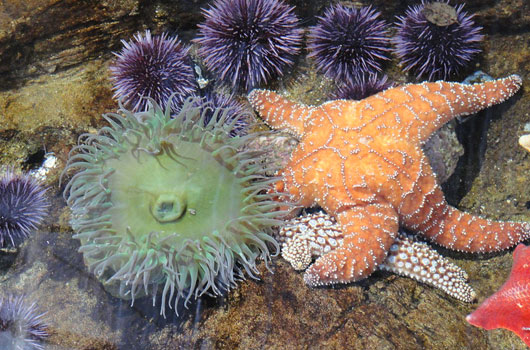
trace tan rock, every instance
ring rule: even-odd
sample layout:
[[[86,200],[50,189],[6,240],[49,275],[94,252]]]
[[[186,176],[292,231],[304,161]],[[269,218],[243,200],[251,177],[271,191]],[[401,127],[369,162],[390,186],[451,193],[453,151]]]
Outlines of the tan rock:
[[[530,134],[526,135],[524,135],[519,138],[519,144],[528,151],[530,152]]]

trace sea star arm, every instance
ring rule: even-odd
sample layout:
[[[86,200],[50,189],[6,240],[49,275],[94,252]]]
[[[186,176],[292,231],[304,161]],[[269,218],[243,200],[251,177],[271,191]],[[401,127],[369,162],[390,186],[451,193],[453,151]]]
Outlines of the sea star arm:
[[[518,91],[522,83],[521,79],[517,74],[504,78],[477,84],[465,84],[439,81],[405,85],[390,89],[360,101],[357,105],[357,115],[363,115],[364,120],[369,120],[378,125],[391,125],[396,123],[401,127],[395,128],[401,134],[397,136],[409,139],[415,142],[425,142],[433,132],[455,117],[472,114],[490,106],[503,102]]]
[[[384,259],[398,232],[398,216],[393,207],[388,203],[374,203],[361,206],[355,206],[344,210],[336,215],[337,221],[344,233],[344,237],[342,245],[318,258],[306,271],[304,277],[306,284],[313,286],[352,282],[369,276]]]
[[[408,277],[432,286],[459,300],[466,302],[473,302],[476,297],[476,293],[467,282],[468,276],[466,272],[456,265],[452,263],[424,242],[420,242],[405,234],[399,234],[395,242],[391,247],[386,260],[378,266],[378,269],[392,272],[396,274]]]
[[[259,112],[260,115],[269,126],[274,129],[280,129],[285,130],[291,133],[296,137],[300,139],[304,131],[304,124],[306,120],[310,115],[314,107],[312,107],[290,101],[274,92],[269,90],[255,89],[248,94],[248,99],[252,107]]]
[[[421,169],[412,190],[402,195],[400,199],[392,196],[386,195],[397,203],[396,207],[400,217],[400,224],[404,227],[412,230],[449,249],[470,252],[488,252],[499,251],[510,247],[530,237],[530,223],[520,222],[494,221],[463,212],[447,204],[440,186],[434,180],[430,167],[426,163]],[[424,158],[420,162],[425,163]]]
[[[465,302],[472,302],[476,295],[474,291],[467,283],[468,276],[466,272],[442,256],[436,251],[427,245],[402,232],[401,231],[391,246],[386,259],[376,268],[414,279],[432,286],[443,291],[449,295]],[[277,239],[282,245],[282,257],[290,263],[295,270],[303,270],[311,264],[313,258],[319,257],[343,244],[344,235],[342,231],[332,216],[322,212],[302,216],[289,220],[280,229],[277,235]]]
[[[493,221],[470,214],[461,211],[448,205],[444,201],[430,220],[419,225],[414,229],[429,239],[449,249],[470,252],[491,252],[503,250],[513,246],[520,242],[530,238],[530,223],[521,222]]]
[[[471,324],[489,330],[497,328],[505,328],[515,333],[530,347],[530,330],[529,326],[530,320],[530,285],[530,247],[520,244],[514,249],[512,269],[508,278],[502,286],[492,295],[482,302],[479,308],[465,318]]]

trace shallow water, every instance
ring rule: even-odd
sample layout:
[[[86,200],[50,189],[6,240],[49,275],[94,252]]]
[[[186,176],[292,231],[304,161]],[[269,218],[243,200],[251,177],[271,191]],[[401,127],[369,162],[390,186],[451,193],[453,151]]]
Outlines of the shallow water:
[[[118,104],[112,97],[109,66],[114,60],[112,53],[121,49],[120,41],[148,28],[157,33],[164,31],[178,35],[186,44],[197,35],[196,25],[203,20],[200,9],[210,2],[99,2],[95,9],[87,4],[34,0],[26,3],[10,1],[0,7],[0,164],[25,171],[40,171],[50,204],[49,214],[25,242],[16,248],[7,247],[0,250],[0,296],[23,295],[28,303],[36,303],[48,327],[49,337],[41,343],[47,349],[365,349],[526,349],[524,342],[507,330],[485,331],[467,324],[465,317],[502,285],[509,273],[512,260],[511,251],[487,255],[457,253],[438,247],[433,248],[468,272],[470,283],[477,293],[477,302],[467,304],[450,297],[439,290],[407,278],[379,271],[361,282],[322,288],[308,288],[301,274],[279,256],[273,257],[270,269],[259,263],[260,279],[245,279],[230,291],[219,296],[204,296],[179,309],[177,314],[168,309],[165,318],[160,315],[160,296],[154,305],[148,296],[133,302],[114,297],[86,267],[69,223],[70,212],[63,198],[64,183],[58,183],[70,151],[83,131],[93,133],[106,124],[100,114],[117,111]],[[516,143],[530,123],[529,4],[523,0],[485,3],[478,1],[465,1],[467,10],[476,14],[475,21],[484,28],[483,51],[470,67],[453,79],[460,81],[479,69],[496,78],[518,73],[523,79],[523,89],[507,102],[484,111],[471,118],[456,123],[456,136],[466,152],[462,155],[453,137],[445,144],[440,163],[456,163],[456,169],[442,186],[449,203],[465,211],[500,220],[530,221],[530,154]],[[304,51],[284,78],[270,83],[269,88],[289,93],[291,99],[310,104],[323,103],[334,89],[333,82],[318,73]],[[286,1],[294,6],[304,28],[314,24],[328,1]],[[394,15],[404,13],[405,6],[381,0],[373,3],[387,22],[394,22]],[[383,68],[392,80],[399,83],[419,81],[400,70],[397,59],[393,58]],[[290,148],[286,142],[277,153],[285,158]],[[191,50],[193,60],[199,64],[195,45]],[[203,67],[204,77],[214,79]]]

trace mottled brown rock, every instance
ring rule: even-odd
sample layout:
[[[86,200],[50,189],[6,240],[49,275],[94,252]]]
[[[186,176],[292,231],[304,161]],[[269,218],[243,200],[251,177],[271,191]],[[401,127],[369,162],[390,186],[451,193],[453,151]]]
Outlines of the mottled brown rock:
[[[111,86],[108,77],[108,61],[98,59],[65,71],[44,75],[29,79],[24,84],[8,90],[0,91],[0,163],[15,165],[27,170],[34,165],[25,163],[29,161],[32,155],[42,152],[54,152],[62,161],[66,160],[69,150],[76,141],[79,134],[85,132],[94,132],[103,125],[102,113],[116,110],[117,104],[112,98]]]
[[[474,212],[497,219],[506,219],[530,221],[530,167],[530,153],[518,145],[518,137],[525,133],[524,125],[530,121],[530,82],[529,78],[530,66],[530,54],[527,49],[527,41],[520,35],[507,38],[495,37],[487,44],[490,48],[486,54],[491,63],[492,75],[502,75],[502,71],[522,72],[524,81],[522,89],[512,100],[492,109],[482,142],[488,146],[482,149],[483,155],[478,176],[473,180],[470,190],[463,199],[460,204],[465,210]],[[474,152],[480,152],[481,148],[476,147]],[[497,43],[498,50],[493,49]]]
[[[130,33],[134,26],[133,21],[138,12],[139,1],[135,0],[84,1],[70,0],[65,1],[53,0],[17,0],[0,2],[0,72],[2,82],[11,82],[15,79],[35,75],[50,73],[80,64],[90,58],[96,58],[103,52],[108,52],[109,48],[114,45],[118,37],[123,37]]]
[[[467,324],[464,317],[475,306],[456,301],[440,292],[410,280],[383,273],[376,273],[369,280],[335,288],[310,288],[304,285],[301,273],[293,273],[288,264],[279,260],[272,276],[266,272],[262,282],[247,281],[228,295],[226,307],[203,309],[202,317],[195,321],[188,320],[181,326],[169,325],[151,335],[150,340],[154,349],[174,348],[179,349],[200,349],[204,347],[216,349],[368,349],[402,349],[406,350],[475,348],[488,349],[487,340],[481,336],[482,331]]]

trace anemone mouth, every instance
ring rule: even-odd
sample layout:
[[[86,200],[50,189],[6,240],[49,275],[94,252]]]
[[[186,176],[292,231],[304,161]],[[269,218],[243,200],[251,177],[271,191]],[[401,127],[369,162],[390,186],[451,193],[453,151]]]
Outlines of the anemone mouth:
[[[186,201],[184,196],[180,196],[174,193],[163,193],[156,196],[155,200],[150,204],[150,210],[151,214],[158,222],[162,223],[166,223],[173,222],[177,220],[182,217],[186,209]]]
[[[120,285],[119,297],[134,299],[139,293],[152,294],[154,301],[158,287],[162,287],[161,314],[165,312],[165,302],[176,309],[179,299],[185,298],[185,305],[192,296],[198,297],[208,290],[216,294],[233,287],[238,280],[244,278],[244,271],[254,279],[258,273],[256,263],[259,258],[269,262],[272,248],[277,255],[278,243],[271,237],[271,228],[281,223],[280,219],[285,213],[274,199],[278,194],[268,192],[272,183],[279,179],[265,176],[274,169],[264,158],[266,151],[243,151],[243,146],[258,135],[254,134],[233,137],[229,135],[240,121],[225,109],[214,109],[213,114],[194,98],[188,98],[175,118],[170,117],[170,107],[163,109],[151,100],[146,112],[134,113],[120,106],[119,114],[108,114],[104,116],[109,124],[95,135],[87,134],[81,137],[78,145],[71,152],[65,171],[77,170],[65,187],[65,198],[72,211],[71,224],[81,242],[80,249],[89,268],[97,276],[110,275],[106,282],[118,281]],[[205,123],[206,113],[210,119]]]

